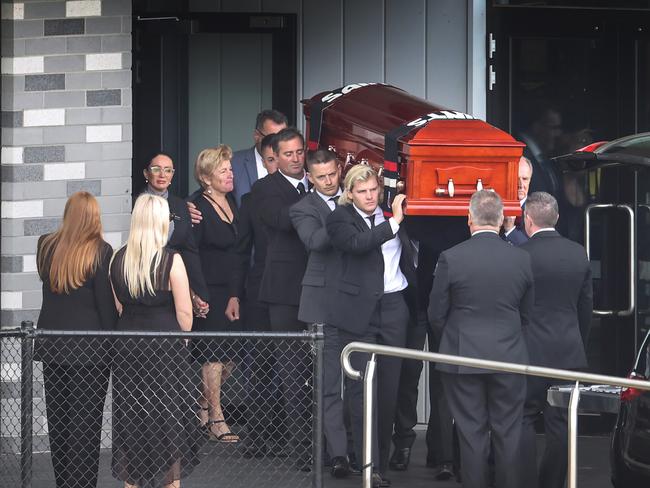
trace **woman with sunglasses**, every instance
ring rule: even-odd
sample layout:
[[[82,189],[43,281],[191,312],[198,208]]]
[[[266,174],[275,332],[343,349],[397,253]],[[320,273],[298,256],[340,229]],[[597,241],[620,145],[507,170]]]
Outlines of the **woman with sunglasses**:
[[[165,198],[168,202],[170,210],[170,219],[168,248],[179,252],[185,264],[190,283],[192,302],[195,315],[204,318],[209,310],[209,293],[202,271],[200,259],[192,230],[192,225],[186,202],[180,198],[171,194],[169,190],[175,171],[172,158],[163,153],[158,153],[151,158],[143,172],[146,184],[144,192]]]

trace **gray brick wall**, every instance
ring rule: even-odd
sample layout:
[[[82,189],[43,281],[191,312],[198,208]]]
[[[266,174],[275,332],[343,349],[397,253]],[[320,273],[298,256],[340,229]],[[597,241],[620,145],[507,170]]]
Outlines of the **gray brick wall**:
[[[16,327],[24,320],[36,321],[42,301],[41,285],[36,272],[35,252],[38,236],[56,229],[60,222],[67,198],[76,191],[89,191],[97,197],[101,207],[105,239],[116,248],[125,241],[128,229],[131,207],[132,108],[131,103],[131,0],[75,1],[49,0],[27,0],[20,2],[2,1],[2,89],[1,120],[2,129],[1,190],[1,327]],[[0,396],[3,414],[0,423],[0,453],[17,452],[20,443],[20,346],[16,339],[0,340]],[[34,439],[36,451],[49,450],[40,363],[34,363]],[[110,446],[110,397],[107,402],[103,438],[105,445]]]
[[[46,0],[2,1],[2,140],[1,313],[0,326],[5,327],[19,326],[21,320],[37,318],[41,301],[40,286],[35,267],[35,245],[40,234],[53,231],[59,225],[66,199],[75,191],[86,190],[97,196],[101,205],[105,237],[115,248],[122,244],[128,230],[131,201],[132,110],[131,105],[131,0],[78,1]]]

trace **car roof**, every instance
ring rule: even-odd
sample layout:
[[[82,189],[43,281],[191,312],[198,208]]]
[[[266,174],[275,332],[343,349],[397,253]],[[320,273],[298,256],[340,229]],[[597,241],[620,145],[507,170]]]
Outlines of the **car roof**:
[[[570,154],[559,156],[553,159],[560,162],[567,162],[571,168],[572,163],[580,163],[580,169],[587,167],[588,168],[603,166],[608,166],[613,164],[646,166],[650,168],[650,132],[645,132],[624,137],[611,141],[593,143]]]

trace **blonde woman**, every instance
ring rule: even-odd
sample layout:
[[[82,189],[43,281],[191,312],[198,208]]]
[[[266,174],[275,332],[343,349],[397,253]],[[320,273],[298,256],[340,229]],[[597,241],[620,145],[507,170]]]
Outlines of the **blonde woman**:
[[[232,193],[234,185],[231,162],[232,152],[229,146],[222,145],[201,151],[195,165],[195,178],[204,190],[194,203],[204,218],[193,227],[202,267],[210,298],[210,309],[205,318],[197,318],[195,330],[220,332],[237,330],[239,326],[239,299],[243,287],[240,258],[235,249],[238,237],[239,213]],[[204,340],[193,342],[194,357],[202,364],[203,394],[200,403],[202,418],[210,440],[227,443],[237,443],[240,437],[231,432],[225,420],[221,404],[221,386],[231,373],[236,353],[231,344]]]
[[[110,372],[108,351],[103,340],[87,338],[57,339],[41,339],[36,342],[35,359],[43,362],[43,368],[49,438],[55,478],[57,488],[72,487],[95,488],[97,483],[103,407],[107,391]],[[99,206],[96,199],[88,192],[77,192],[70,197],[66,204],[62,223],[58,230],[39,239],[37,253],[37,269],[43,284],[43,300],[37,328],[60,330],[109,330],[114,328],[117,315],[108,276],[108,269],[112,251],[111,246],[103,240]]]
[[[183,339],[144,339],[140,338],[116,341],[113,368],[113,449],[112,469],[114,477],[125,482],[125,488],[150,486],[180,487],[180,478],[189,474],[198,461],[197,454],[201,436],[196,420],[193,381],[188,350]],[[120,312],[117,329],[123,331],[190,331],[192,327],[192,305],[187,274],[180,254],[166,248],[170,215],[168,203],[163,197],[143,193],[136,201],[132,214],[130,233],[126,246],[117,252],[111,264],[110,274],[117,307]]]

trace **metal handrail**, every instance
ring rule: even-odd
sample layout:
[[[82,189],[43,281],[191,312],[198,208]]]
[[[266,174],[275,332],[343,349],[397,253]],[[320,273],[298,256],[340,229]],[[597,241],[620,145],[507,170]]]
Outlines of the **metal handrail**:
[[[580,396],[579,383],[584,382],[634,388],[650,391],[650,382],[618,377],[551,368],[458,356],[359,342],[352,342],[344,347],[341,356],[341,365],[346,375],[352,380],[364,380],[364,429],[362,471],[363,488],[370,488],[372,484],[371,434],[372,384],[376,367],[375,356],[380,355],[486,369],[497,371],[568,380],[576,382],[571,394],[569,405],[568,433],[569,441],[567,488],[577,488],[577,425],[579,394]],[[349,356],[354,352],[362,352],[371,354],[364,375],[352,367]]]

